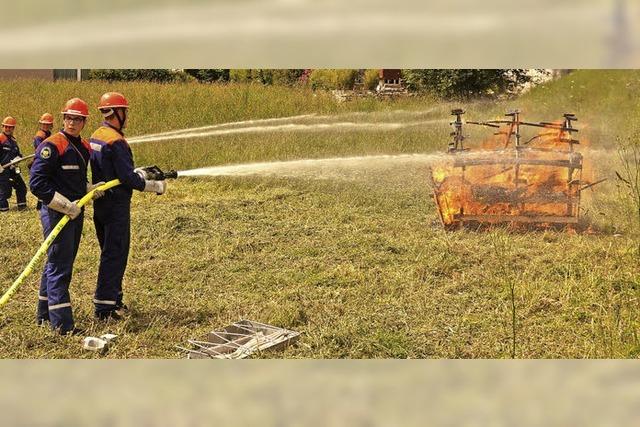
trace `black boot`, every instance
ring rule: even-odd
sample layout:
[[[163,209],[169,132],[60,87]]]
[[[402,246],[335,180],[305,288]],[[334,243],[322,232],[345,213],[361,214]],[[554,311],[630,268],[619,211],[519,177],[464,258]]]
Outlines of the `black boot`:
[[[95,317],[100,320],[106,321],[110,320],[114,320],[117,321],[122,320],[124,313],[121,313],[119,309],[118,311],[116,308],[116,310],[112,310],[99,312],[95,313]]]

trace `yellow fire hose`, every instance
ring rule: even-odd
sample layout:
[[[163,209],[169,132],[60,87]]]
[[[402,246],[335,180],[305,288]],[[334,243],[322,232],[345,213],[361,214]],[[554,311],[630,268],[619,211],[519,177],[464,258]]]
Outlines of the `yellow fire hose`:
[[[44,255],[57,236],[70,219],[68,215],[64,215],[63,217],[47,237],[29,263],[12,285],[4,294],[0,299],[0,307],[2,307],[13,295],[24,281],[33,271],[36,265]],[[86,204],[92,200],[95,191],[105,191],[121,184],[120,180],[116,179],[104,184],[94,189],[88,193],[77,202],[78,207],[82,208]]]

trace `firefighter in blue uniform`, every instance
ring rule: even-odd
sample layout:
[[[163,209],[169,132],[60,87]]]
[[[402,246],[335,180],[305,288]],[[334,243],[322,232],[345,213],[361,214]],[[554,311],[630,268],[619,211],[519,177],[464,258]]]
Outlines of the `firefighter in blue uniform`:
[[[2,166],[10,162],[21,158],[22,156],[16,141],[13,136],[13,134],[17,121],[12,117],[6,117],[2,122],[3,131],[0,135],[0,212],[4,212],[9,210],[8,199],[11,197],[12,189],[15,189],[18,209],[22,210],[26,208],[26,198],[27,188],[20,174],[19,168],[15,165],[7,168],[2,168]]]
[[[122,131],[126,126],[129,103],[121,93],[109,92],[101,97],[98,108],[104,118],[104,122],[93,134],[90,139],[92,151],[91,162],[93,182],[108,181],[118,178],[122,184],[107,191],[102,198],[94,203],[94,223],[101,250],[100,263],[94,300],[96,317],[103,320],[113,319],[120,320],[127,309],[123,301],[122,282],[127,264],[130,242],[130,204],[133,190],[153,192],[163,195],[167,184],[163,181],[150,180],[143,170],[134,168],[134,162],[132,152]]]
[[[46,139],[51,136],[51,131],[53,127],[54,121],[53,115],[49,113],[44,113],[39,120],[39,128],[34,137],[33,142],[33,146],[34,150],[37,150],[38,146]]]
[[[63,335],[82,332],[74,326],[69,290],[73,266],[80,242],[83,225],[83,211],[77,206],[76,201],[84,196],[91,188],[87,181],[87,173],[91,151],[89,143],[80,136],[89,115],[88,106],[84,101],[78,98],[73,98],[67,102],[62,112],[64,125],[63,130],[48,137],[38,146],[30,175],[30,189],[43,203],[40,213],[45,236],[49,234],[63,216],[68,215],[70,220],[56,238],[48,251],[48,256],[40,288],[37,315],[39,325],[49,320],[52,329]]]
[[[34,137],[32,142],[33,146],[35,152],[40,144],[45,140],[51,136],[51,131],[53,127],[54,123],[54,118],[52,114],[48,113],[44,113],[39,120],[39,128]],[[42,203],[39,199],[36,206],[36,210],[40,210],[42,206]],[[32,160],[26,165],[30,170],[34,160]]]

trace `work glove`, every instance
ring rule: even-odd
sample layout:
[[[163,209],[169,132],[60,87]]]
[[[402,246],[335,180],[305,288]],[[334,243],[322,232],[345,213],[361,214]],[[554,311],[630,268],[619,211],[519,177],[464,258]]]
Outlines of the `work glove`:
[[[106,182],[102,181],[95,184],[93,184],[87,183],[87,193],[88,193],[97,188],[105,184],[105,183]],[[105,192],[105,191],[101,190],[97,190],[93,193],[92,200],[95,200],[104,196]]]
[[[3,165],[0,165],[0,174],[4,172],[5,169],[1,166]]]
[[[81,208],[77,206],[77,203],[69,201],[66,197],[59,193],[55,191],[54,196],[47,206],[51,209],[64,214],[68,215],[71,220],[76,219],[81,212]]]
[[[167,185],[165,181],[149,180],[145,180],[145,186],[144,191],[147,192],[154,192],[158,195],[164,194],[166,190]]]

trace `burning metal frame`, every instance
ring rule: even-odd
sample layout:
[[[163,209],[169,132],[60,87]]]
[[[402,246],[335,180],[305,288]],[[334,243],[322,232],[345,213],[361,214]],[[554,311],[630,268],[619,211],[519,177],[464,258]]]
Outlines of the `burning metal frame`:
[[[468,226],[501,223],[518,223],[530,226],[548,226],[565,227],[578,223],[581,190],[594,185],[583,182],[583,156],[575,148],[581,143],[574,137],[578,130],[573,126],[577,119],[573,113],[563,114],[563,119],[556,122],[527,122],[521,120],[521,112],[517,110],[507,113],[506,119],[477,122],[465,121],[470,125],[475,125],[497,129],[492,138],[485,141],[481,150],[471,150],[465,146],[463,109],[454,109],[451,114],[455,116],[448,151],[452,158],[431,168],[434,198],[442,224],[447,230]],[[540,132],[527,139],[522,132],[524,127],[541,128]]]

